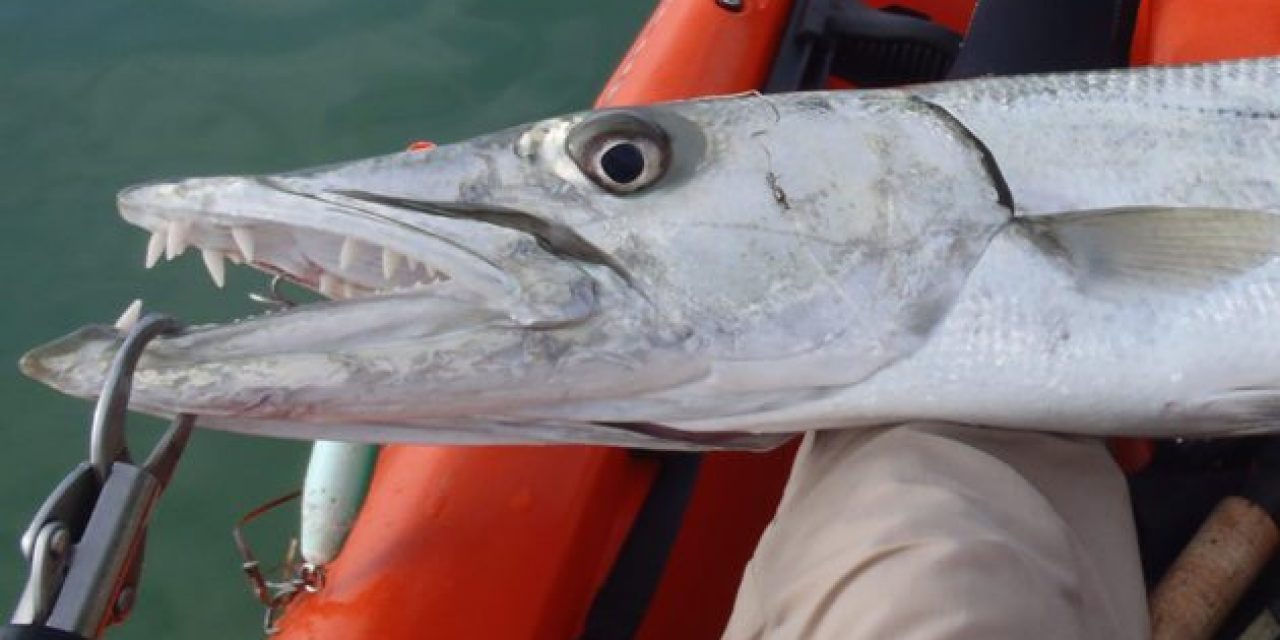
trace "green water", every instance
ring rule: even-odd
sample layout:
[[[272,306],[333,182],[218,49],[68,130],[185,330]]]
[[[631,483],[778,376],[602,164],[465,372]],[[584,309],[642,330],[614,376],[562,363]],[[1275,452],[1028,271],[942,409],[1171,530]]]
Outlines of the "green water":
[[[417,138],[448,141],[589,104],[653,5],[643,2],[460,0],[341,2],[330,0],[58,0],[7,0],[0,4],[0,288],[4,303],[0,319],[0,541],[13,541],[0,555],[0,611],[6,617],[26,576],[16,539],[39,502],[68,469],[85,456],[89,404],[57,395],[20,376],[14,364],[23,350],[90,322],[110,322],[132,298],[142,297],[147,307],[195,322],[225,319],[255,311],[245,294],[263,285],[262,275],[232,268],[225,291],[214,290],[195,252],[148,272],[142,268],[145,234],[118,221],[113,194],[125,185],[159,177],[280,170],[398,150]],[[193,441],[154,520],[140,598],[131,620],[107,634],[112,638],[235,638],[257,636],[260,612],[242,582],[228,530],[244,511],[299,484],[307,448],[294,443],[199,432]],[[269,557],[292,524],[290,515],[255,533]],[[135,419],[142,442],[157,431],[156,421]]]

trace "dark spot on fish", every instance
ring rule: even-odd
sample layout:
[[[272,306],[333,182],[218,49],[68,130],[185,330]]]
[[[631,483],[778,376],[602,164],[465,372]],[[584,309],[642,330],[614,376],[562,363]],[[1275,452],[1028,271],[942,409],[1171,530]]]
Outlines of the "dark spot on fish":
[[[484,200],[491,192],[491,187],[489,181],[485,180],[469,180],[458,185],[458,200],[464,202],[474,202]]]
[[[770,171],[766,174],[766,181],[771,191],[774,201],[780,205],[785,210],[790,210],[791,207],[786,194],[780,185],[778,177],[774,172]]]
[[[781,206],[785,210],[790,210],[791,207],[786,194],[780,185],[780,181],[777,175],[772,169],[772,154],[768,146],[761,142],[761,150],[765,153],[766,164],[770,167],[766,174],[766,183],[771,192],[774,201]],[[756,138],[765,134],[764,130],[752,133],[752,138]]]
[[[953,297],[946,292],[932,292],[933,294],[905,307],[904,328],[911,333],[922,336],[929,335],[950,310]]]
[[[793,101],[792,104],[802,110],[819,113],[827,113],[835,110],[828,99],[821,96],[814,95],[812,96],[805,96]]]

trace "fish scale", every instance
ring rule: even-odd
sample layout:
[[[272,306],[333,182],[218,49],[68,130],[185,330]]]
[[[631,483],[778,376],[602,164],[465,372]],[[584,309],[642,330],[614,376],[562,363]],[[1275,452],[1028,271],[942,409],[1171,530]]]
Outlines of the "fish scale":
[[[132,408],[156,414],[196,413],[205,427],[284,437],[375,442],[583,443],[680,449],[765,448],[799,431],[936,420],[1081,434],[1230,435],[1280,428],[1280,130],[1280,58],[1214,64],[974,80],[889,90],[740,96],[573,114],[437,148],[264,177],[195,178],[128,189],[119,196],[122,216],[152,233],[147,263],[192,244],[340,298],[154,341],[139,364]],[[92,396],[122,332],[96,325],[34,350],[21,361],[24,372],[68,394]],[[633,162],[620,174],[603,159],[620,147]]]
[[[1273,57],[1212,64],[1046,76],[996,78],[964,83],[946,83],[924,91],[924,95],[954,113],[993,151],[1013,189],[1020,212],[1032,214],[1146,204],[1187,206],[1198,205],[1275,211],[1280,209],[1280,186],[1275,171],[1280,153],[1280,105],[1273,88],[1280,86],[1280,73]],[[1094,155],[1103,148],[1107,151],[1104,159]]]

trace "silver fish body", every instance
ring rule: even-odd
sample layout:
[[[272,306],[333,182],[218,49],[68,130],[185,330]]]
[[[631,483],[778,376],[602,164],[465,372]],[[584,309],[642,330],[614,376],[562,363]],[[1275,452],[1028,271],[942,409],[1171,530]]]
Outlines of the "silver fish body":
[[[240,259],[339,299],[155,342],[140,364],[132,406],[151,413],[195,412],[204,426],[288,437],[413,442],[579,442],[674,448],[765,447],[797,431],[930,419],[1088,434],[1212,435],[1280,429],[1280,339],[1272,331],[1280,314],[1280,58],[1209,65],[972,81],[898,90],[736,97],[569,115],[445,147],[266,177],[198,179],[126,189],[119,199],[125,219],[154,233],[149,256],[197,245],[209,260]],[[93,326],[27,354],[23,371],[67,393],[93,396],[120,334]]]

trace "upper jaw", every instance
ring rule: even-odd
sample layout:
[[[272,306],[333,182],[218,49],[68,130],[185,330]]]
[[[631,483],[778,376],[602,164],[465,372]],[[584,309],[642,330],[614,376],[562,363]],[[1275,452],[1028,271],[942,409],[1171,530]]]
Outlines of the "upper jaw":
[[[127,221],[150,232],[145,263],[150,268],[163,256],[171,260],[192,246],[197,248],[218,287],[224,282],[224,260],[248,264],[266,272],[276,274],[336,299],[391,293],[446,282],[488,298],[511,292],[512,284],[502,265],[503,249],[490,231],[462,221],[434,220],[408,212],[356,200],[302,178],[280,177],[217,177],[141,185],[124,190],[118,196],[119,211]]]

